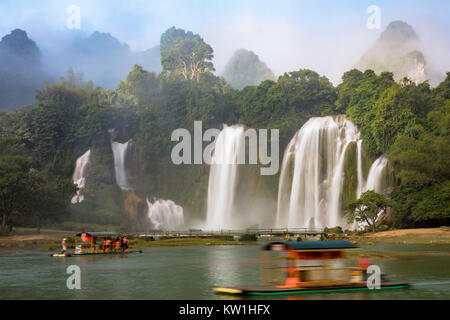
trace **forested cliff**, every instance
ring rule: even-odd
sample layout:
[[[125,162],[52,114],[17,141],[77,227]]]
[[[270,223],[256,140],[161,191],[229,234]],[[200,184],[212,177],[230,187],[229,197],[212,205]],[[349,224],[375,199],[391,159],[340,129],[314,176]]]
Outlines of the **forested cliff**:
[[[114,90],[102,89],[70,69],[64,79],[47,85],[36,93],[36,103],[0,115],[0,211],[5,229],[8,225],[34,225],[38,222],[67,221],[118,225],[135,229],[148,228],[146,197],[155,197],[172,200],[183,206],[186,215],[190,220],[204,219],[209,170],[209,165],[174,165],[170,158],[171,150],[176,143],[171,141],[171,132],[179,127],[193,131],[194,121],[202,121],[204,130],[238,123],[253,128],[280,129],[280,155],[296,131],[311,117],[344,114],[360,128],[364,151],[373,159],[382,154],[388,158],[394,169],[393,191],[389,195],[395,204],[388,223],[396,227],[441,225],[450,222],[450,135],[450,71],[444,81],[432,89],[426,81],[418,84],[406,78],[396,82],[391,72],[383,72],[378,75],[372,70],[360,71],[353,69],[345,73],[337,88],[325,77],[312,70],[302,69],[282,74],[276,81],[268,80],[236,91],[224,79],[213,74],[213,49],[198,35],[171,27],[161,38],[162,73],[155,74],[136,64]],[[129,142],[132,146],[126,154],[127,171],[132,188],[122,191],[115,181],[112,140],[120,143]],[[250,191],[267,200],[267,209],[275,211],[278,182],[278,176],[253,176]],[[76,190],[71,182],[76,160],[88,150],[92,151],[86,171],[86,185],[82,203],[69,204]]]

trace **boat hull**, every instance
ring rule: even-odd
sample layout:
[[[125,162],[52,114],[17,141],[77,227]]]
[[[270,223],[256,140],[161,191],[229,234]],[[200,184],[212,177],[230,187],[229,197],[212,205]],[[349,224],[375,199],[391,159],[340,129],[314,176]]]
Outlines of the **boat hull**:
[[[142,250],[132,250],[134,251],[124,252],[118,252],[98,253],[83,253],[79,254],[71,253],[61,253],[51,254],[52,257],[69,257],[84,256],[103,255],[125,255],[129,254],[142,253]]]
[[[213,291],[218,294],[243,295],[276,295],[283,294],[304,293],[327,292],[340,292],[351,291],[370,290],[364,282],[360,284],[345,284],[321,286],[296,287],[292,288],[269,286],[259,286],[237,287],[214,287]],[[380,285],[380,289],[397,289],[410,287],[407,283],[393,282],[382,282]]]

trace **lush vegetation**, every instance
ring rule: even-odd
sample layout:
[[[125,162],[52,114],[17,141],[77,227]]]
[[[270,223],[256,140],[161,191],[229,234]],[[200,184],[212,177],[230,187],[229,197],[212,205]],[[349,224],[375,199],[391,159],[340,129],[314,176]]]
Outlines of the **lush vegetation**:
[[[361,196],[357,199],[350,201],[346,208],[348,223],[352,224],[354,222],[363,223],[367,223],[367,224],[373,232],[376,232],[376,224],[378,219],[383,217],[387,210],[390,206],[391,202],[382,195],[377,193],[373,190],[369,190],[361,194]]]
[[[193,130],[193,120],[203,120],[203,128],[219,128],[224,124],[240,123],[256,128],[280,128],[280,149],[281,155],[291,136],[312,116],[345,114],[361,128],[364,149],[374,157],[382,153],[388,157],[394,167],[395,183],[390,198],[392,209],[385,222],[397,227],[448,225],[450,218],[450,139],[449,135],[450,113],[450,74],[437,88],[431,88],[426,81],[418,85],[406,79],[396,83],[391,73],[385,72],[377,75],[372,71],[351,70],[343,75],[343,82],[335,88],[327,78],[311,70],[299,70],[283,74],[277,81],[267,80],[257,85],[235,90],[223,78],[213,75],[212,49],[200,36],[171,27],[161,38],[161,55],[163,70],[160,74],[146,71],[139,64],[133,67],[126,79],[120,82],[115,90],[103,90],[70,69],[65,79],[37,91],[36,103],[0,115],[0,210],[3,230],[12,225],[32,226],[65,220],[81,223],[113,224],[127,227],[145,228],[146,197],[154,196],[170,199],[183,206],[186,213],[195,218],[202,218],[205,207],[209,169],[207,165],[175,166],[169,158],[174,143],[170,140],[171,132],[178,127]],[[134,190],[125,192],[116,186],[110,141],[122,142],[132,139],[134,147],[127,157],[128,168]],[[92,153],[83,203],[69,205],[74,189],[70,181],[76,159],[90,148]],[[276,198],[277,176],[258,179],[254,184],[271,196]]]

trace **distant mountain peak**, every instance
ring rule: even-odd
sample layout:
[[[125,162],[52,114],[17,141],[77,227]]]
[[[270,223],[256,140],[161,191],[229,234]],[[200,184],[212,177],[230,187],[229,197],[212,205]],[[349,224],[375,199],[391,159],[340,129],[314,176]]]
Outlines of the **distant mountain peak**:
[[[94,31],[89,37],[85,38],[79,38],[73,41],[72,47],[77,51],[89,52],[92,51],[101,51],[124,52],[129,52],[129,46],[125,43],[122,44],[120,41],[109,33],[103,33],[98,31]]]
[[[4,36],[0,42],[0,53],[22,58],[31,59],[31,60],[40,58],[40,51],[35,42],[28,37],[26,31],[19,29],[13,29],[10,34]]]
[[[423,53],[422,43],[413,28],[408,23],[401,21],[392,21],[387,27],[377,40],[373,47],[368,50],[361,58],[355,68],[362,70],[371,69],[378,73],[385,71],[389,71],[394,73],[394,79],[399,80],[406,76],[416,83],[421,83],[429,78],[429,71],[427,67],[426,59]]]
[[[223,73],[224,77],[231,86],[236,89],[241,89],[249,85],[256,85],[265,80],[274,80],[275,76],[271,70],[265,63],[260,60],[257,54],[250,50],[239,48],[232,56],[227,64]]]
[[[391,42],[398,43],[410,41],[419,41],[419,38],[414,30],[411,25],[403,21],[396,21],[390,22],[385,31],[380,35],[379,42]]]

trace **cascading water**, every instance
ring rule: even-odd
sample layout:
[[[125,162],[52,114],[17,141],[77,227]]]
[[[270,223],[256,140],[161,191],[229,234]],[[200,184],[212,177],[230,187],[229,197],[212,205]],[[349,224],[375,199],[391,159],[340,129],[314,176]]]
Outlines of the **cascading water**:
[[[86,152],[76,160],[76,164],[75,169],[72,180],[73,180],[74,184],[76,184],[78,188],[76,195],[72,197],[71,202],[74,203],[78,203],[83,201],[84,199],[82,192],[85,186],[86,181],[85,172],[88,164],[90,160],[90,157],[91,151],[89,150]]]
[[[239,153],[241,149],[241,143],[244,143],[244,126],[225,126],[217,138],[210,168],[208,191],[207,214],[206,229],[211,230],[229,229],[233,227],[231,216],[232,214],[235,189],[237,178],[237,162]]]
[[[357,189],[356,193],[358,199],[361,194],[365,185],[365,184],[362,167],[362,140],[358,140],[357,143]]]
[[[114,158],[115,176],[117,185],[123,190],[130,190],[131,188],[128,181],[125,166],[125,158],[126,154],[130,141],[122,143],[111,141],[111,144]]]
[[[381,156],[374,161],[370,168],[368,175],[367,181],[362,192],[369,190],[373,190],[378,193],[384,193],[384,188],[382,184],[383,180],[383,174],[384,174],[388,164],[388,160],[385,156]],[[358,193],[358,198],[360,195]]]
[[[296,134],[287,147],[283,159],[280,177],[278,196],[277,223],[278,227],[332,227],[344,224],[341,215],[341,196],[344,179],[344,167],[345,153],[349,144],[353,142],[357,143],[359,139],[359,132],[356,126],[350,121],[346,120],[344,116],[311,118]]]
[[[184,219],[183,208],[170,200],[154,199],[153,203],[146,199],[148,206],[148,216],[155,229],[160,230],[167,230],[174,231],[181,230],[184,226]]]

